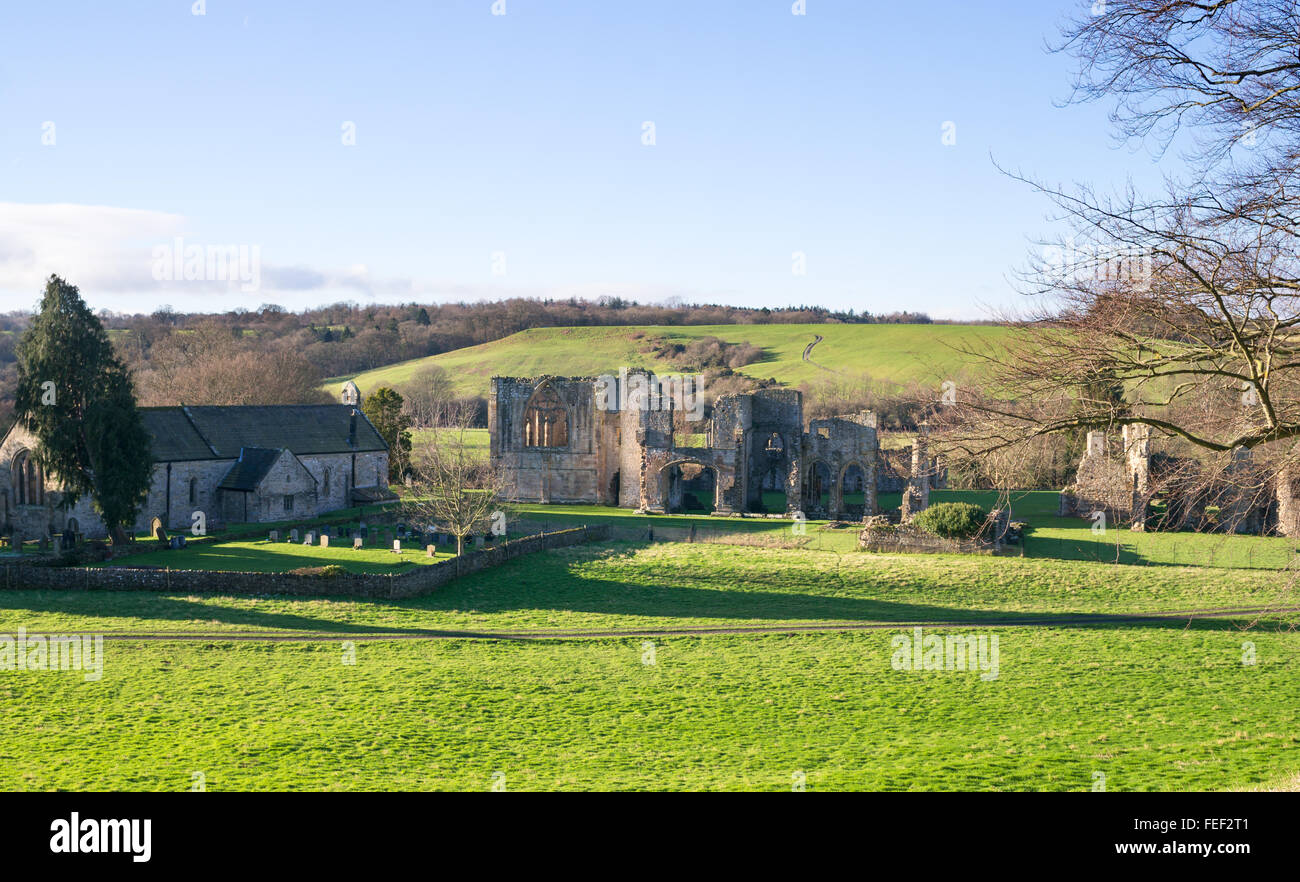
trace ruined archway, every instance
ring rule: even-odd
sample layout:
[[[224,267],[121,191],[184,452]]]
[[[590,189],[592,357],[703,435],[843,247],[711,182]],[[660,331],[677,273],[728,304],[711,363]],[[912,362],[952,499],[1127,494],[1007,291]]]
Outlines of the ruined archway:
[[[841,507],[844,514],[854,519],[860,519],[865,516],[866,496],[866,471],[858,462],[850,462],[843,470],[840,481],[841,497]]]
[[[833,474],[829,466],[820,459],[811,463],[807,473],[805,492],[804,511],[824,514],[829,511],[831,504]]]
[[[708,514],[717,508],[718,476],[716,468],[693,460],[684,460],[668,464],[660,472],[661,503],[664,511],[671,513]]]

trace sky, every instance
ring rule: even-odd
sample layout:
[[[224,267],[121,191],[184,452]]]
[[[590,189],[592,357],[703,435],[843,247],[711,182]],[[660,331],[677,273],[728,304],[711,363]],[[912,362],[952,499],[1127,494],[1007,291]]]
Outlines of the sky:
[[[73,3],[8,3],[0,27],[0,310],[33,309],[49,273],[68,278],[93,308],[127,312],[252,310],[267,302],[298,309],[342,301],[395,303],[615,296],[647,303],[673,301],[776,307],[807,304],[861,312],[924,311],[939,319],[980,319],[1024,303],[1013,282],[1033,242],[1051,231],[1046,199],[999,171],[998,165],[1053,183],[1086,182],[1104,189],[1153,185],[1172,168],[1147,146],[1116,144],[1103,105],[1060,106],[1070,91],[1072,60],[1045,50],[1067,15],[1088,7],[1069,0],[888,2],[853,0],[427,0],[416,2],[169,0]]]

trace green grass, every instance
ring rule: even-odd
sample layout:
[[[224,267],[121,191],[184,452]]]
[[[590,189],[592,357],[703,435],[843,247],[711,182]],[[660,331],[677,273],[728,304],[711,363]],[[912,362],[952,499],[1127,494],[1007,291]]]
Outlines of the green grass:
[[[644,366],[665,374],[678,372],[669,363],[643,355],[648,337],[683,343],[711,335],[732,343],[749,343],[764,349],[764,358],[739,370],[758,379],[774,378],[790,387],[833,375],[828,372],[865,373],[877,380],[902,385],[917,383],[936,387],[945,380],[960,381],[976,370],[958,347],[994,345],[1007,336],[1007,328],[987,326],[929,325],[753,325],[536,328],[493,342],[328,380],[324,388],[336,396],[345,380],[355,380],[364,395],[381,386],[399,386],[410,381],[417,371],[430,364],[445,368],[458,395],[487,395],[491,376],[596,375],[623,367]],[[825,339],[812,350],[813,363],[802,361],[803,351],[818,333]]]
[[[999,635],[999,676],[987,682],[972,672],[894,671],[890,633],[664,639],[656,642],[651,666],[641,639],[572,643],[361,643],[350,666],[341,644],[109,644],[104,679],[85,683],[79,673],[11,672],[0,683],[7,727],[25,737],[8,739],[0,758],[0,786],[7,790],[104,788],[186,791],[200,772],[209,790],[488,790],[498,781],[508,789],[785,789],[802,772],[809,790],[1089,790],[1100,771],[1110,791],[1247,787],[1277,780],[1300,765],[1300,635],[1256,634],[1258,665],[1241,665],[1241,634],[1229,627],[1003,630]]]
[[[1089,614],[1109,615],[1219,607],[1258,607],[1297,604],[1295,587],[1271,572],[1172,567],[1153,568],[1071,561],[932,555],[879,555],[708,544],[660,543],[652,545],[622,543],[609,546],[582,546],[527,556],[460,580],[426,596],[399,601],[333,598],[195,596],[185,593],[0,591],[0,634],[24,627],[31,631],[184,632],[263,631],[267,633],[354,632],[397,629],[412,632],[675,629],[819,622],[972,622]]]
[[[352,539],[336,539],[330,547],[263,540],[238,541],[189,545],[183,549],[154,551],[117,559],[109,565],[128,567],[165,567],[175,570],[199,570],[278,573],[300,568],[338,565],[353,573],[395,574],[407,571],[416,566],[433,563],[454,556],[444,550],[434,558],[428,558],[423,547],[404,547],[400,554],[393,553],[390,542],[386,547],[380,547],[373,535],[368,541],[368,547],[358,550],[352,549]]]
[[[215,635],[195,643],[108,641],[103,680],[87,683],[79,672],[7,672],[0,676],[0,706],[15,737],[0,752],[0,789],[188,789],[197,771],[211,790],[489,789],[500,771],[508,789],[789,789],[794,773],[804,772],[809,789],[1088,789],[1101,771],[1110,790],[1224,789],[1271,784],[1300,768],[1300,636],[1269,618],[1015,627],[1018,617],[1051,622],[1057,616],[1293,603],[1293,589],[1269,571],[1113,565],[1047,559],[847,554],[724,545],[624,543],[546,551],[467,577],[430,596],[398,601],[104,592],[0,591],[0,633],[180,631]],[[465,640],[357,642],[354,664],[345,664],[344,635],[376,630],[439,631],[713,627],[798,621],[968,623],[954,633],[999,636],[999,677],[988,682],[972,671],[894,671],[892,638],[908,629],[788,635],[628,638],[602,636],[576,641]],[[222,642],[222,631],[312,634],[303,644]],[[1255,643],[1257,665],[1241,663],[1245,640]]]

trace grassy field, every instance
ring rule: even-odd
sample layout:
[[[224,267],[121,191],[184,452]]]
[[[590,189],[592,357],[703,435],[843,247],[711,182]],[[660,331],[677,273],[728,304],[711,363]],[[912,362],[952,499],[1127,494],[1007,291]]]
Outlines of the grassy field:
[[[431,595],[399,601],[329,598],[197,596],[184,593],[0,591],[0,633],[11,633],[21,626],[31,631],[175,632],[357,633],[394,629],[416,634],[497,631],[589,630],[594,631],[733,627],[816,622],[1008,622],[1085,614],[1111,615],[1229,607],[1267,607],[1297,604],[1295,589],[1272,572],[1174,567],[1140,567],[1073,561],[931,555],[876,555],[713,544],[661,543],[619,543],[566,549],[518,559],[498,568],[469,576]]]
[[[599,506],[518,506],[511,515],[515,529],[606,522],[632,540],[542,552],[464,578],[428,596],[398,600],[19,590],[0,591],[0,634],[159,634],[196,640],[107,639],[103,679],[87,682],[80,672],[0,672],[0,708],[16,737],[0,748],[0,789],[187,789],[200,772],[210,790],[638,789],[788,790],[799,779],[811,790],[1090,790],[1101,773],[1109,790],[1212,790],[1281,787],[1300,772],[1300,639],[1295,575],[1272,567],[1288,563],[1295,543],[1246,537],[1092,533],[1087,522],[1058,520],[1053,492],[1013,497],[1014,517],[1035,523],[1026,557],[867,554],[856,551],[856,528],[829,530],[813,522],[801,538],[787,521],[642,515]],[[392,553],[251,541],[160,552],[128,560],[177,567],[285,569],[347,560],[354,567],[392,567]],[[924,634],[998,637],[997,670],[898,670],[894,639]],[[847,632],[742,633],[737,628],[852,626]],[[1131,618],[1209,608],[1233,610],[1212,618]],[[933,496],[993,504],[993,496],[952,491]],[[692,526],[709,542],[673,542]],[[428,562],[419,551],[402,568]]]
[[[418,565],[430,564],[454,555],[442,548],[435,558],[428,558],[423,547],[404,547],[400,554],[392,552],[390,543],[381,548],[372,536],[367,547],[355,551],[351,539],[339,539],[330,547],[283,542],[272,543],[267,540],[251,540],[189,545],[185,549],[163,550],[133,555],[115,560],[109,565],[131,567],[165,567],[175,570],[198,570],[264,572],[285,572],[299,568],[338,565],[351,572],[393,574],[404,572]]]
[[[8,672],[0,680],[0,703],[10,727],[33,737],[8,740],[0,756],[0,787],[11,789],[127,788],[185,790],[200,771],[209,789],[486,789],[503,780],[507,789],[787,789],[800,772],[811,789],[1089,789],[1100,771],[1110,790],[1225,789],[1266,785],[1296,774],[1300,754],[1300,635],[1265,621],[1227,619],[1053,627],[980,627],[994,613],[1153,610],[1285,600],[1269,573],[1011,559],[873,556],[665,543],[551,551],[467,578],[434,596],[401,602],[4,591],[0,630],[198,629],[214,638],[194,643],[109,641],[103,680],[87,683],[78,673]],[[219,628],[356,632],[379,627],[413,629],[681,626],[802,620],[971,622],[953,633],[999,636],[998,676],[983,680],[977,671],[897,671],[891,663],[897,630],[789,635],[602,637],[576,641],[463,640],[358,642],[350,665],[342,638],[284,644],[223,642]],[[1253,641],[1256,664],[1243,664],[1243,641]]]
[[[543,328],[527,330],[497,341],[329,380],[323,387],[336,396],[342,383],[352,378],[366,395],[378,387],[406,384],[421,367],[431,364],[445,368],[458,395],[487,394],[491,376],[596,375],[623,367],[644,366],[665,374],[678,372],[669,364],[644,354],[651,337],[680,343],[711,336],[733,343],[749,343],[764,349],[763,358],[738,370],[757,379],[772,377],[791,387],[839,372],[870,375],[874,379],[896,384],[920,383],[936,387],[945,380],[959,381],[976,369],[958,348],[994,345],[1008,332],[1000,327],[943,325],[813,325],[754,325]],[[818,334],[824,338],[812,351],[811,362],[802,361],[804,349]]]

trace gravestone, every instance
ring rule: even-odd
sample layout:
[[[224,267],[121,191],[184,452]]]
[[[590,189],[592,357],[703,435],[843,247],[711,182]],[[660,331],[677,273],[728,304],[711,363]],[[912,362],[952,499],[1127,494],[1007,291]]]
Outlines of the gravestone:
[[[392,549],[393,553],[401,554],[401,541],[398,539],[394,539]]]
[[[23,537],[19,532],[15,531],[10,535],[9,540],[10,548],[21,553],[23,542]]]
[[[279,542],[279,531],[273,530],[269,534],[269,542],[274,543]]]
[[[426,547],[426,556],[431,558],[435,557],[436,551],[435,545],[429,543]]]
[[[315,544],[315,533],[310,531],[306,533],[304,545],[310,546]]]
[[[150,530],[152,537],[161,542],[167,542],[168,536],[160,518],[154,517],[151,522]]]
[[[328,549],[330,542],[330,535],[327,533],[321,535],[320,540],[320,546]]]
[[[395,535],[401,538],[405,538],[407,530],[405,523],[398,523],[395,528]]]
[[[475,540],[475,548],[482,548],[485,543],[485,537],[481,534],[476,534],[474,538]]]
[[[363,548],[363,538],[359,537],[354,537],[353,546],[353,550],[359,550]]]
[[[299,534],[298,529],[294,528],[289,531],[289,541],[296,544],[299,540]]]

